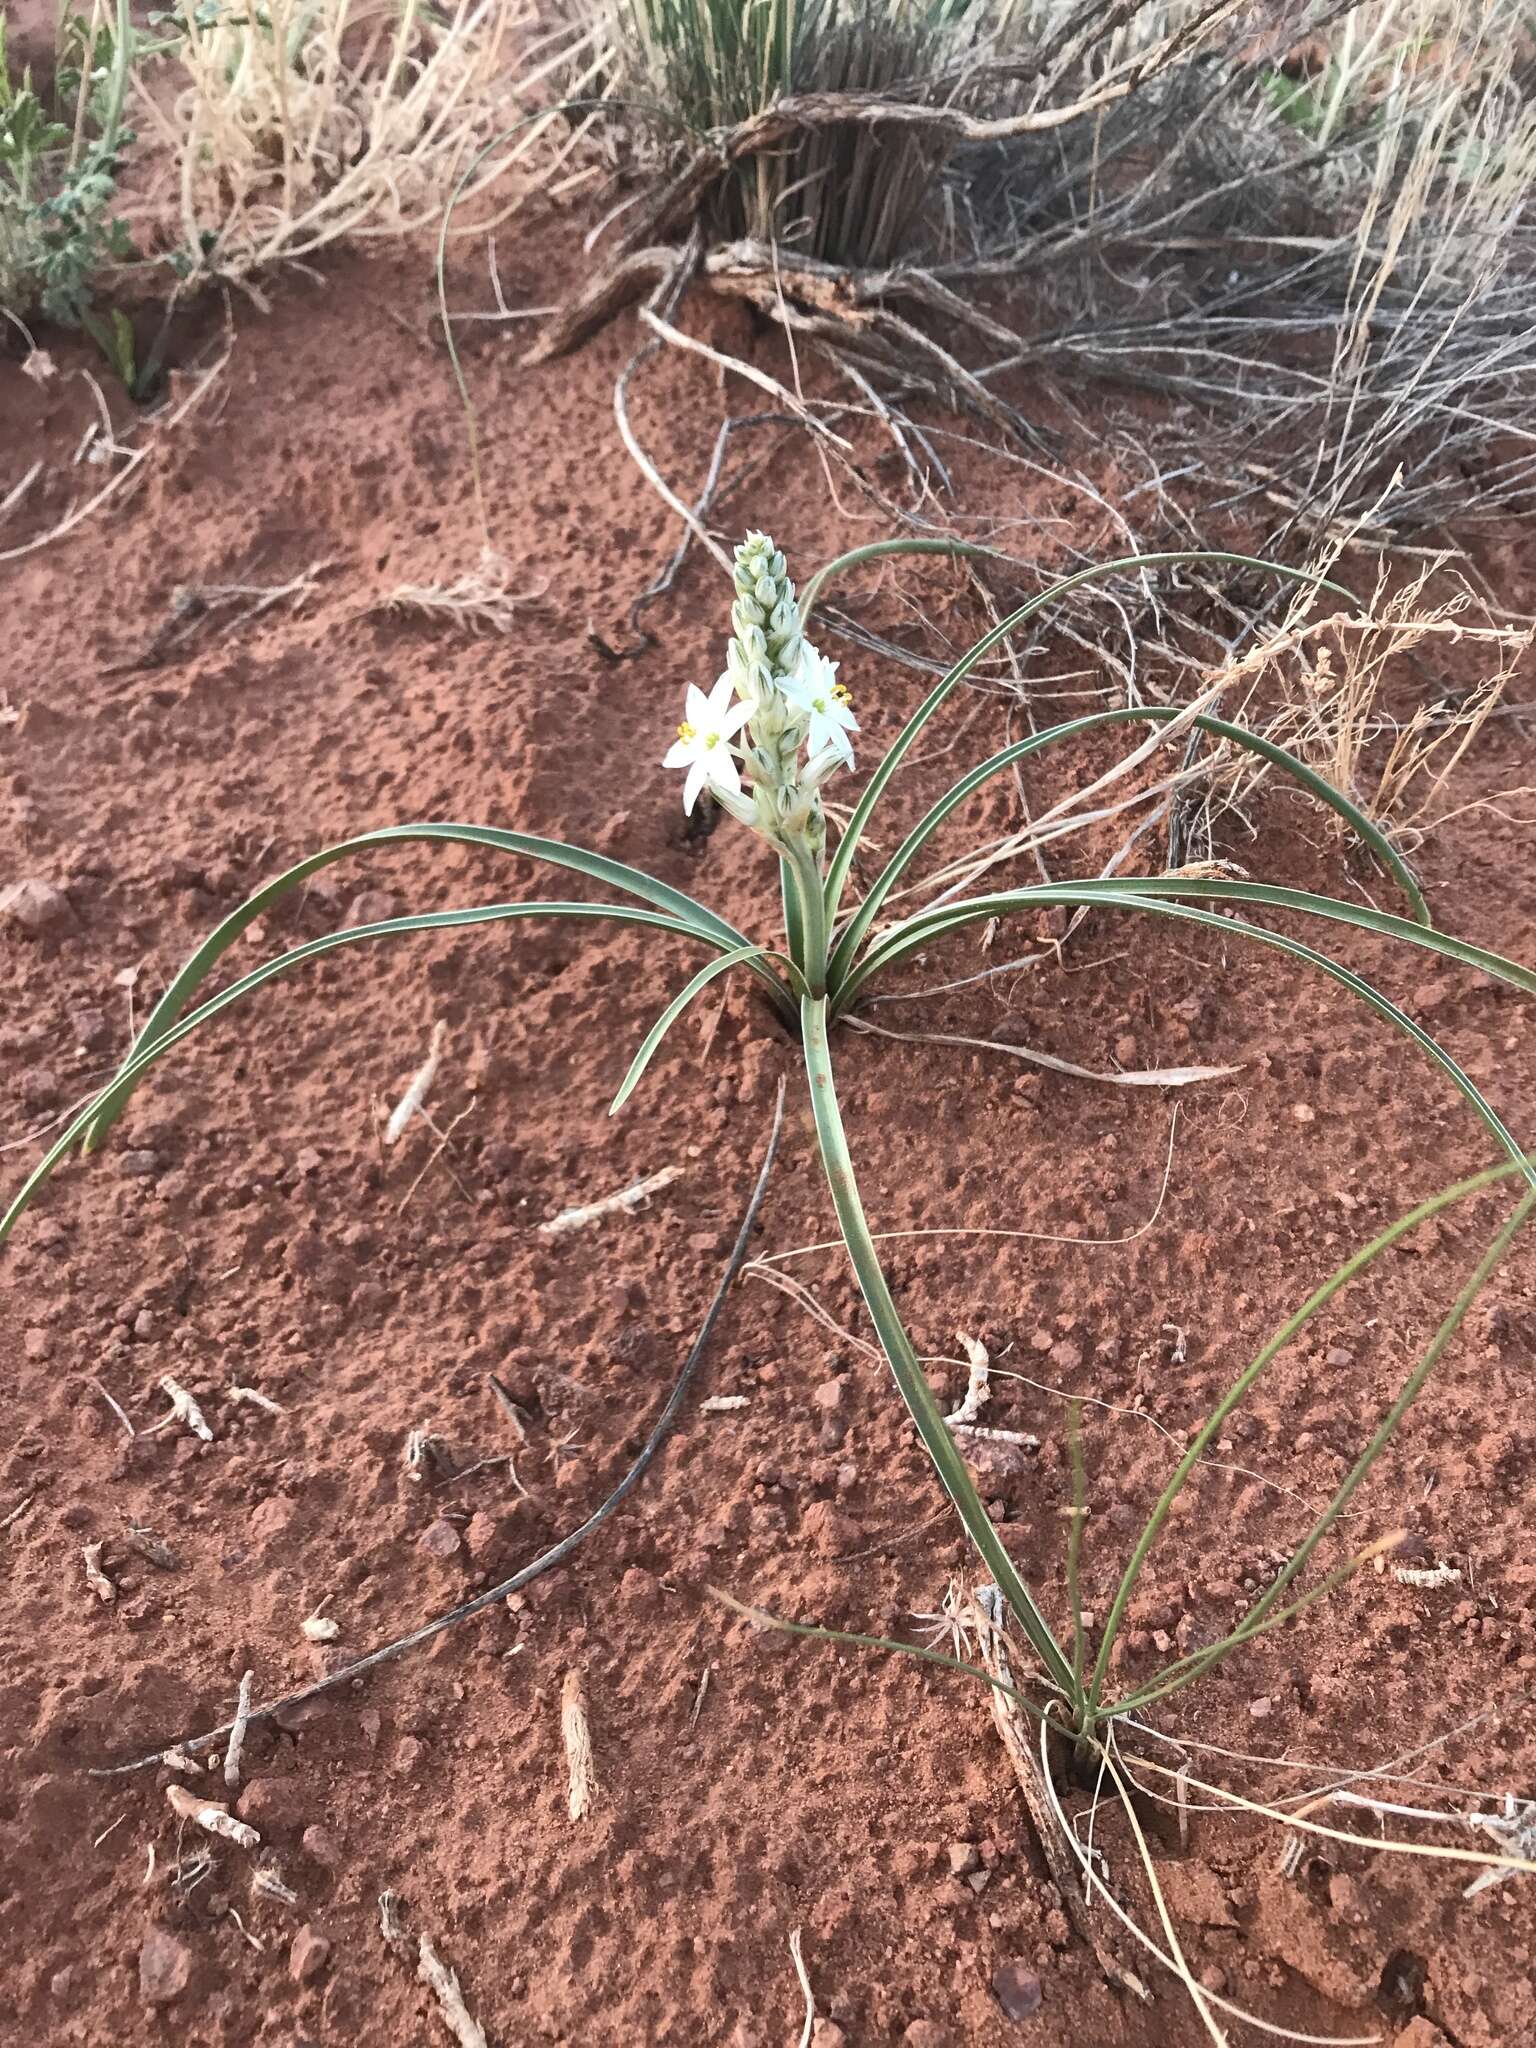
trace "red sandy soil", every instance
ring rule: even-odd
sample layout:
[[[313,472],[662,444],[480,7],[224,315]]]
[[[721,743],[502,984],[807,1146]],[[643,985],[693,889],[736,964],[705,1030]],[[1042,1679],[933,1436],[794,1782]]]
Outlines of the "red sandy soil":
[[[303,970],[195,1039],[139,1096],[107,1151],[59,1178],[0,1258],[5,1599],[0,1615],[0,1931],[8,2042],[278,2044],[446,2040],[428,1992],[378,1934],[386,1889],[454,1967],[492,2043],[794,2043],[803,2019],[788,1937],[800,1928],[823,2042],[1177,2048],[1206,2036],[1166,1974],[1149,2010],[1111,1990],[1063,1915],[979,1686],[922,1664],[762,1635],[707,1599],[712,1582],[789,1615],[912,1634],[970,1568],[883,1365],[750,1275],[739,1282],[682,1425],[632,1501],[562,1571],[285,1725],[252,1732],[239,1804],[298,1902],[251,1893],[252,1855],[184,1828],[165,1801],[172,1773],[88,1774],[228,1718],[242,1671],[270,1698],[507,1576],[605,1497],[658,1409],[716,1282],[762,1145],[776,1078],[789,1075],[789,1122],[757,1249],[818,1244],[833,1232],[796,1057],[744,987],[701,1005],[616,1122],[606,1105],[647,1022],[694,963],[626,933],[535,925],[376,947]],[[739,830],[691,837],[661,757],[686,681],[716,674],[727,594],[701,557],[651,616],[659,644],[622,667],[597,658],[676,530],[615,442],[610,394],[632,327],[533,375],[499,335],[470,350],[494,532],[532,600],[512,637],[480,639],[369,609],[396,583],[457,576],[479,551],[459,415],[416,256],[283,283],[270,317],[238,312],[232,356],[203,408],[158,440],[136,495],[4,570],[12,722],[0,726],[0,881],[35,875],[67,891],[71,916],[49,936],[0,931],[0,1109],[12,1185],[58,1112],[106,1074],[152,995],[223,912],[306,850],[364,828],[423,817],[494,821],[597,845],[690,889],[753,930],[775,921],[769,859]],[[888,1023],[1016,1038],[1090,1066],[1231,1062],[1234,1076],[1175,1097],[1061,1079],[994,1054],[842,1036],[844,1108],[877,1229],[965,1228],[892,1246],[889,1269],[921,1349],[954,1358],[964,1331],[1029,1382],[999,1380],[989,1419],[1043,1441],[988,1487],[1010,1547],[1062,1622],[1067,1392],[1089,1397],[1087,1597],[1098,1611],[1181,1442],[1273,1327],[1356,1243],[1488,1152],[1441,1078],[1340,992],[1235,939],[1099,914],[1030,973],[883,1014]],[[1165,1730],[1244,1751],[1366,1768],[1447,1736],[1412,1768],[1435,1784],[1533,1794],[1532,1255],[1502,1272],[1345,1527],[1348,1548],[1405,1524],[1465,1582],[1421,1591],[1373,1570],[1161,1712]],[[1519,1877],[1464,1902],[1468,1869],[1319,1841],[1290,1878],[1271,1822],[1144,1810],[1191,1965],[1240,2003],[1310,2034],[1486,2048],[1530,2040],[1536,1889]],[[1144,1579],[1121,1677],[1218,1631],[1328,1495],[1474,1261],[1504,1196],[1424,1230],[1283,1357],[1194,1489]],[[349,918],[534,892],[524,864],[410,848],[326,872],[237,948],[241,967]],[[1350,954],[1431,1023],[1520,1132],[1536,1110],[1535,1040],[1511,992],[1368,943]],[[1483,810],[1449,823],[1420,854],[1439,921],[1525,959],[1536,950],[1531,830]],[[92,405],[66,347],[50,386],[0,367],[6,484],[38,457],[55,466],[0,534],[14,546],[82,487],[69,463]],[[786,439],[721,521],[771,526],[801,571],[879,528],[857,504],[835,509],[806,445]],[[1272,879],[1387,896],[1304,804],[1270,791],[1235,856]],[[723,399],[707,367],[667,358],[643,375],[635,418],[670,475],[701,477]],[[974,623],[951,570],[854,578],[855,609],[883,630],[921,641],[912,595],[958,636]],[[499,1373],[532,1417],[517,1498],[500,1468],[413,1484],[401,1465],[408,1431],[429,1428],[464,1465],[510,1447],[486,1377]],[[236,625],[216,611],[169,645],[178,587],[281,582],[324,563],[313,598]],[[842,646],[872,760],[914,702],[920,679]],[[372,1105],[396,1100],[441,1019],[449,1041],[431,1106],[451,1153],[422,1125],[386,1155]],[[559,1702],[570,1671],[583,1675],[599,1791],[588,1819],[569,1819]],[[1496,720],[1454,791],[1461,802],[1533,780],[1525,725]],[[670,1165],[684,1174],[649,1206],[556,1242],[534,1226]],[[976,698],[955,749],[905,778],[907,807],[1002,741],[1000,700]],[[825,1250],[793,1264],[836,1322],[869,1336],[845,1260]],[[502,260],[509,292],[547,297],[566,226]],[[160,1431],[167,1372],[203,1401],[217,1441]],[[1148,1914],[1123,1821],[1100,1820],[1116,1884]],[[1534,581],[1508,546],[1483,557],[1500,597],[1528,608]],[[993,1984],[1006,1965],[1039,1976],[1039,2012],[1007,2018]],[[973,934],[910,980],[947,980],[987,964]],[[966,815],[964,842],[1014,820],[1002,786]],[[80,1556],[100,1541],[116,1604],[92,1596]],[[312,1647],[300,1626],[323,1600],[340,1637]],[[985,1883],[951,1871],[951,1844],[975,1844]],[[130,1547],[147,1527],[176,1558],[161,1570]],[[258,1387],[282,1414],[231,1403],[231,1384]]]

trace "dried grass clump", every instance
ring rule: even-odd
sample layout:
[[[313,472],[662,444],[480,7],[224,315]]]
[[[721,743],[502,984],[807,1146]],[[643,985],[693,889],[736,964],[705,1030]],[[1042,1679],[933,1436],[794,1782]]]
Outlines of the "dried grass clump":
[[[1536,242],[1528,195],[1536,185],[1536,66],[1520,0],[1365,0],[1354,8],[1137,3],[1095,10],[1045,0],[966,6],[948,0],[608,0],[594,17],[608,41],[605,134],[636,183],[601,224],[591,277],[537,335],[530,363],[571,349],[638,297],[657,340],[689,347],[676,312],[692,282],[747,301],[794,340],[798,415],[882,509],[928,531],[951,479],[913,403],[931,399],[979,419],[997,448],[1039,459],[1054,443],[1036,418],[1041,390],[1080,404],[1138,473],[1137,542],[1180,546],[1198,487],[1201,521],[1297,557],[1346,536],[1368,546],[1536,500]],[[862,412],[902,448],[911,480],[912,514],[876,490],[822,429]],[[800,369],[829,363],[845,403],[802,392]],[[1171,400],[1161,411],[1117,414],[1115,390],[1130,388]],[[1179,502],[1164,482],[1198,474]]]
[[[962,104],[976,69],[1005,35],[1012,4],[966,6],[961,0],[669,0],[617,0],[605,16],[616,92],[666,108],[673,122],[638,136],[644,157],[661,170],[675,152],[678,128],[692,150],[801,95],[864,95],[941,107]],[[891,122],[806,126],[732,163],[706,193],[703,209],[713,237],[786,244],[824,261],[885,264],[907,247],[949,148],[942,138]]]
[[[1470,617],[1478,601],[1463,583],[1444,596],[1431,596],[1430,583],[1443,581],[1444,563],[1434,563],[1394,588],[1382,572],[1371,603],[1358,612],[1314,617],[1317,593],[1307,593],[1285,624],[1210,682],[1220,690],[1222,715],[1246,724],[1306,762],[1378,824],[1391,826],[1398,842],[1416,840],[1445,819],[1448,781],[1502,700],[1518,665],[1536,639],[1533,629]],[[1268,774],[1265,762],[1221,743],[1207,763],[1218,807],[1240,806]],[[1476,651],[1482,672],[1470,684],[1434,671],[1434,652],[1457,647]]]
[[[195,0],[177,0],[174,35],[163,60],[143,82],[143,97],[170,160],[174,191],[160,190],[155,209],[174,214],[175,264],[184,275],[246,280],[270,265],[300,261],[337,242],[407,234],[435,223],[464,167],[488,150],[463,196],[471,198],[513,167],[550,169],[536,153],[556,114],[548,108],[493,146],[531,105],[550,74],[568,74],[586,37],[578,30],[534,38],[532,0],[459,0],[444,14],[409,0],[271,0],[262,8],[204,8]]]

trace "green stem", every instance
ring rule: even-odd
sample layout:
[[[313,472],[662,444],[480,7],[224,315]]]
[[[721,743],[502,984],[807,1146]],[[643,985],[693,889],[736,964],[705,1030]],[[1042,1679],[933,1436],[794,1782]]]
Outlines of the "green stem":
[[[1520,1170],[1515,1162],[1504,1162],[1461,1181],[1418,1204],[1345,1261],[1272,1336],[1212,1412],[1187,1449],[1159,1499],[1129,1559],[1107,1616],[1090,1688],[1089,1711],[1096,1711],[1108,1670],[1111,1653],[1139,1575],[1193,1469],[1204,1456],[1226,1422],[1276,1356],[1290,1344],[1310,1320],[1373,1261],[1424,1222],[1472,1194],[1483,1191]]]
[[[1072,1665],[1073,1669],[1073,1698],[1082,1700],[1085,1657],[1085,1637],[1084,1612],[1081,1594],[1081,1558],[1087,1507],[1086,1471],[1082,1430],[1082,1403],[1075,1399],[1069,1405],[1069,1434],[1072,1486],[1071,1520],[1067,1553],[1067,1592],[1073,1627]],[[1092,1704],[1090,1700],[1088,1711],[1091,1718]]]
[[[830,1058],[826,998],[813,996],[801,1003],[802,1031],[812,1102],[822,1157],[841,1231],[872,1321],[919,1435],[969,1535],[1045,1669],[1048,1680],[1076,1706],[1072,1691],[1073,1671],[985,1511],[964,1460],[954,1442],[894,1303],[864,1214],[838,1104]]]
[[[781,853],[786,884],[793,887],[795,902],[795,923],[797,930],[792,934],[791,955],[812,996],[824,997],[827,982],[829,926],[820,873],[811,851],[800,839],[793,839]],[[794,940],[798,938],[799,952],[795,953]]]
[[[115,152],[127,87],[133,49],[133,30],[129,0],[117,0],[113,67],[100,147],[109,156]],[[88,47],[82,57],[82,92],[89,92],[90,51]]]

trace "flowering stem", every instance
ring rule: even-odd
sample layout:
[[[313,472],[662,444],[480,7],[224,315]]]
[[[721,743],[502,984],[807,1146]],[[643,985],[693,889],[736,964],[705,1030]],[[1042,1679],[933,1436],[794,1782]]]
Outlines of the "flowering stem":
[[[793,894],[795,912],[788,920],[791,955],[813,997],[824,997],[826,989],[829,934],[827,913],[819,868],[809,846],[796,837],[781,848],[787,894]]]

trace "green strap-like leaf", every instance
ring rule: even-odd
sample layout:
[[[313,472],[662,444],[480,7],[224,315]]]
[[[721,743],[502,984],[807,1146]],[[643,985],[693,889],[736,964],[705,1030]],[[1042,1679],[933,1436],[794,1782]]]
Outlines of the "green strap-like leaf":
[[[827,1035],[827,1004],[824,997],[802,1000],[802,1030],[812,1102],[823,1161],[840,1227],[864,1298],[893,1373],[923,1443],[972,1540],[1041,1662],[1050,1683],[1071,1698],[1072,1665],[1061,1649],[988,1516],[964,1460],[951,1435],[891,1295],[862,1206],[836,1094]]]
[[[829,973],[829,983],[835,990],[851,968],[863,939],[894,885],[927,840],[957,806],[992,777],[1044,748],[1102,727],[1139,722],[1164,725],[1182,721],[1258,755],[1298,781],[1312,795],[1342,818],[1395,876],[1407,898],[1416,924],[1430,926],[1429,912],[1416,879],[1384,833],[1359,808],[1312,768],[1272,741],[1213,715],[1188,713],[1175,707],[1145,706],[1084,715],[1010,745],[970,771],[938,800],[907,836],[870,889],[836,945]]]
[[[1536,973],[1516,962],[1427,926],[1348,901],[1266,883],[1177,875],[1149,877],[1102,877],[1027,886],[921,911],[888,931],[848,976],[834,1006],[839,1014],[852,1004],[865,983],[959,924],[1049,905],[1091,906],[1163,898],[1223,901],[1297,911],[1397,939],[1468,966],[1529,993],[1536,993]],[[1255,928],[1229,922],[1227,929],[1252,932]]]
[[[1460,1181],[1419,1203],[1343,1262],[1276,1331],[1217,1404],[1188,1445],[1144,1527],[1118,1585],[1103,1628],[1090,1688],[1089,1712],[1095,1711],[1107,1676],[1111,1654],[1140,1573],[1186,1483],[1231,1416],[1275,1358],[1287,1349],[1309,1322],[1372,1263],[1426,1221],[1468,1197],[1486,1190],[1520,1170],[1514,1162],[1504,1162]]]
[[[1304,1568],[1330,1528],[1334,1526],[1394,1434],[1514,1240],[1536,1208],[1536,1185],[1534,1181],[1487,1249],[1392,1406],[1352,1468],[1301,1544],[1235,1629],[1224,1639],[1178,1660],[1124,1700],[1105,1710],[1108,1717],[1131,1712],[1192,1682],[1237,1647],[1282,1620],[1285,1612],[1275,1612],[1280,1596]],[[1289,1612],[1296,1612],[1329,1586],[1325,1585],[1291,1604]]]
[[[1046,901],[1075,905],[1085,902],[1149,911],[1200,924],[1280,950],[1326,973],[1399,1028],[1440,1065],[1495,1138],[1536,1188],[1536,1168],[1459,1063],[1411,1017],[1353,970],[1287,935],[1162,896],[1129,893],[1134,884],[1106,891],[1101,882],[1038,885],[990,898],[970,900],[934,917],[911,943],[876,950],[881,965],[891,965],[906,952],[979,919],[1002,915]],[[1417,943],[1458,956],[1481,949],[1466,948],[1411,923],[1370,912],[1370,918],[1398,926]],[[1260,901],[1279,896],[1301,900],[1286,907],[1317,907],[1326,903],[1352,923],[1363,922],[1353,906],[1326,899],[1307,899],[1302,892],[1268,890]],[[1171,892],[1237,891],[1261,885],[1198,883],[1161,878]],[[1506,977],[1523,986],[1532,978],[1509,962],[1500,962]]]
[[[1195,563],[1228,563],[1255,569],[1298,583],[1326,589],[1352,603],[1353,594],[1326,578],[1262,559],[1226,551],[1189,550],[1136,555],[1095,564],[1059,581],[1009,614],[961,656],[912,715],[875,770],[856,805],[829,868],[826,880],[826,898],[830,912],[835,916],[862,831],[897,767],[934,713],[981,659],[1029,618],[1075,588],[1115,574],[1155,567]]]
[[[397,844],[425,842],[477,846],[548,863],[581,874],[599,884],[638,898],[712,942],[730,948],[747,945],[746,935],[689,896],[624,863],[554,840],[493,827],[447,823],[411,823],[368,832],[318,851],[276,877],[225,918],[194,953],[162,994],[138,1035],[130,1056],[147,1048],[174,1023],[207,974],[250,923],[284,895],[321,869],[351,855]],[[97,1147],[119,1115],[126,1096],[116,1080],[104,1091],[86,1134],[86,1150]],[[794,1011],[779,980],[759,962],[752,969],[766,980],[780,1008],[792,1019]]]
[[[610,1107],[609,1114],[615,1115],[630,1097],[666,1034],[695,998],[716,978],[735,966],[766,957],[783,958],[768,949],[749,944],[722,955],[697,972],[666,1007],[647,1033]],[[795,982],[803,986],[797,969],[787,959],[784,963]]]
[[[105,1089],[75,1117],[28,1177],[0,1221],[0,1245],[63,1158],[100,1113],[109,1093],[125,1101],[146,1071],[194,1031],[261,986],[308,961],[349,945],[425,930],[453,929],[498,921],[550,916],[590,920],[607,919],[718,945],[691,926],[651,910],[570,902],[536,902],[482,906],[414,915],[367,924],[307,942],[249,972],[180,1021],[168,1025],[151,1044],[134,1052]]]

